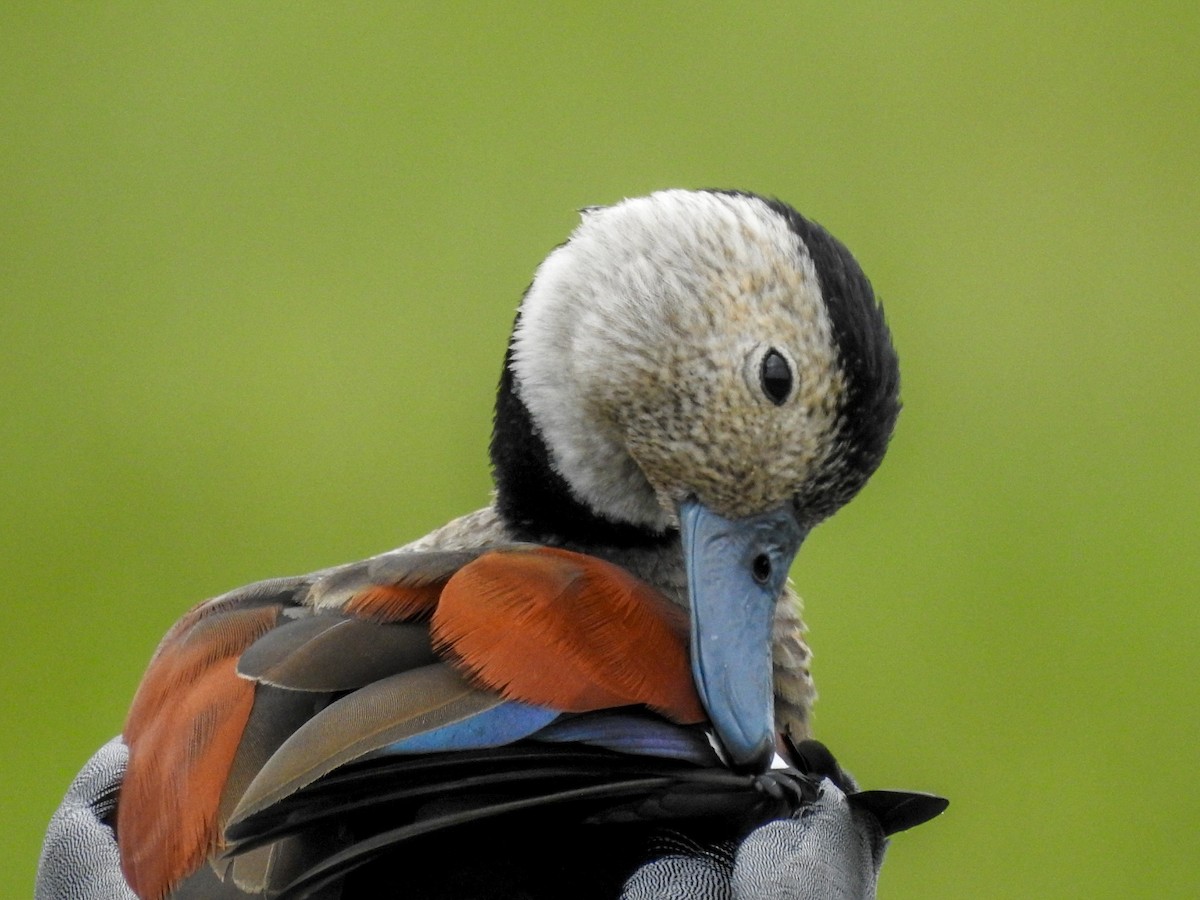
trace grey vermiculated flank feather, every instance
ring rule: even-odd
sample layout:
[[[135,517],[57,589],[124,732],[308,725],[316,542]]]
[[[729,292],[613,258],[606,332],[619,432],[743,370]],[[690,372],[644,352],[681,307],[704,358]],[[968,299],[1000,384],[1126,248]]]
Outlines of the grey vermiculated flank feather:
[[[128,751],[121,738],[117,737],[108,742],[91,758],[71,784],[62,803],[51,818],[39,863],[34,894],[35,900],[137,900],[122,876],[114,833],[104,820],[115,808],[117,792],[126,768]]]

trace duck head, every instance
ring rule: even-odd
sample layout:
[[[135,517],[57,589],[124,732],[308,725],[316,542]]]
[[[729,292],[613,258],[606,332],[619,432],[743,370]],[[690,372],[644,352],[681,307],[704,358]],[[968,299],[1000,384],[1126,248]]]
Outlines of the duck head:
[[[771,642],[772,617],[794,556],[809,530],[854,496],[881,462],[899,411],[898,360],[868,280],[845,246],[783,202],[738,192],[669,190],[584,212],[580,226],[540,265],[520,307],[501,380],[492,448],[499,511],[519,537],[549,543],[618,547],[681,544],[688,586],[693,675],[718,738],[735,768],[758,769],[768,764],[774,744]]]

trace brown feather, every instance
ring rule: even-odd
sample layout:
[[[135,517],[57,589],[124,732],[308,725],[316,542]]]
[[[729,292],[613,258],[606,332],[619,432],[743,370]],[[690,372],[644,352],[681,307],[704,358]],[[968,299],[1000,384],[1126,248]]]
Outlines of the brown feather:
[[[332,569],[316,579],[309,589],[306,600],[307,605],[323,610],[342,609],[364,618],[380,621],[395,621],[427,615],[431,612],[441,588],[452,574],[485,551],[481,548],[472,550],[440,551],[395,550],[369,559]]]
[[[619,567],[593,557],[554,548],[492,552],[463,567],[447,583],[433,621],[435,646],[450,650],[478,683],[499,691],[506,698],[573,712],[643,703],[682,724],[705,719],[692,682],[687,645],[687,615],[650,586]]]
[[[415,623],[380,624],[332,612],[323,612],[296,619],[270,631],[243,653],[238,664],[239,673],[262,683],[297,691],[334,692],[353,690],[382,677],[435,662],[427,626]]]
[[[218,843],[220,797],[254,701],[254,683],[236,675],[236,657],[275,623],[280,607],[276,604],[240,608],[235,601],[222,600],[205,603],[179,621],[160,645],[135,696],[122,734],[131,751],[118,809],[117,828],[123,873],[139,897],[157,899],[193,870]]]
[[[253,706],[223,788],[217,821],[226,822],[247,787],[273,753],[301,726],[329,703],[330,695],[312,692],[284,690],[260,684],[255,690]]]
[[[420,586],[382,584],[365,587],[349,598],[342,608],[348,614],[377,623],[399,622],[430,615],[436,606],[444,581]]]
[[[244,793],[229,822],[235,823],[282,799],[343,764],[402,739],[482,712],[504,702],[497,694],[475,688],[447,665],[438,663],[381,679],[335,701],[294,732],[267,762]]]

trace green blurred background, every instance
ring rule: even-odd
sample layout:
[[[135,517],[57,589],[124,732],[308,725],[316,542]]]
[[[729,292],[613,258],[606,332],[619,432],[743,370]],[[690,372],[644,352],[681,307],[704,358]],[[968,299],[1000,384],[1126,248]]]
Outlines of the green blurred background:
[[[0,507],[5,581],[0,896],[28,897],[45,822],[84,759],[120,728],[125,708],[158,637],[193,602],[242,583],[359,558],[401,543],[487,501],[490,404],[513,311],[536,264],[574,226],[574,209],[668,186],[744,188],[781,196],[827,226],[855,251],[886,304],[903,362],[905,409],[889,459],[862,497],[809,540],[793,573],[807,602],[820,694],[816,730],[867,785],[934,789],[954,800],[946,816],[893,842],[880,897],[1195,897],[1199,852],[1197,527],[1200,163],[1200,8],[1195,4],[555,4],[5,4],[0,15],[0,405]]]

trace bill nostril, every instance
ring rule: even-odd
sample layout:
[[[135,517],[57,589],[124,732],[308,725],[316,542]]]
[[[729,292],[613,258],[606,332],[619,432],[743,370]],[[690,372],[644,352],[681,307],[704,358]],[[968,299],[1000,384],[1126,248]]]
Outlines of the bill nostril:
[[[767,554],[763,553],[756,556],[752,562],[752,575],[755,581],[760,584],[765,584],[769,581],[772,571],[771,560]]]

